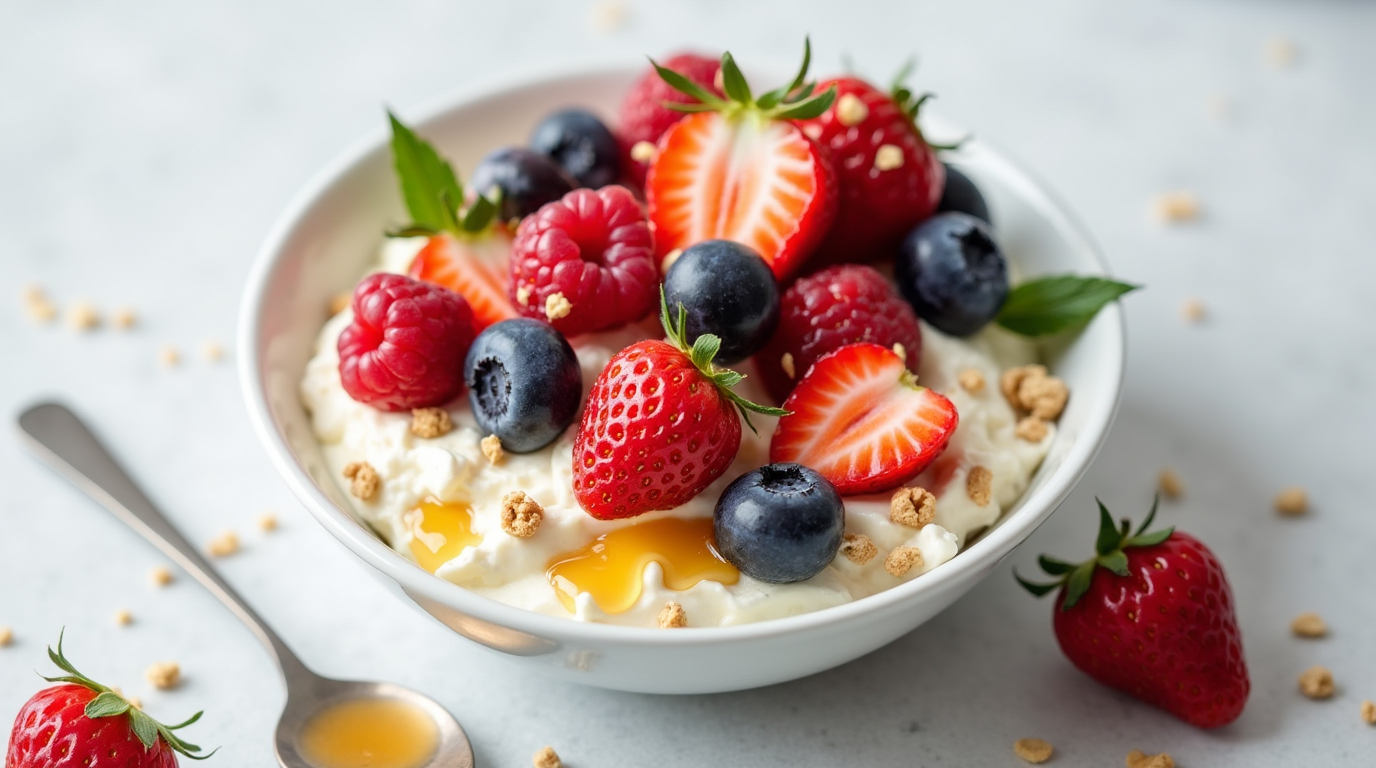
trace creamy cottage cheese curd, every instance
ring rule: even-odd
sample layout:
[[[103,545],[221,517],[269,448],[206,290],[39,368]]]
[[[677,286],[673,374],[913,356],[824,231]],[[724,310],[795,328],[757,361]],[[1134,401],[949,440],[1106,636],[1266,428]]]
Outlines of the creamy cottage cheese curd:
[[[356,515],[398,552],[453,583],[508,604],[556,616],[623,625],[652,626],[668,601],[682,605],[691,626],[734,625],[803,613],[859,599],[918,577],[952,559],[970,536],[995,523],[1022,494],[1055,436],[1054,424],[1036,443],[1016,436],[1017,415],[998,390],[1001,370],[1035,361],[1030,343],[992,326],[969,339],[950,338],[924,325],[920,383],[949,397],[959,412],[959,425],[942,457],[911,483],[936,495],[935,522],[918,529],[890,521],[890,493],[845,498],[846,533],[867,535],[879,552],[862,565],[841,554],[821,574],[800,583],[773,584],[756,581],[714,558],[706,544],[716,499],[733,479],[768,462],[768,449],[776,418],[751,414],[759,435],[745,428],[736,462],[715,484],[681,507],[617,521],[600,521],[583,512],[572,494],[572,455],[576,423],[551,445],[528,455],[509,454],[492,464],[482,451],[480,434],[464,396],[449,405],[454,430],[427,440],[410,432],[411,414],[383,412],[349,398],[340,382],[336,342],[352,315],[347,309],[326,322],[299,387],[329,465],[337,476],[352,462],[368,462],[382,479],[378,492],[367,501],[350,497]],[[663,335],[655,318],[640,324],[572,339],[581,365],[586,393],[613,354],[640,339]],[[543,506],[544,520],[534,536],[520,539],[503,531],[500,521],[503,495],[519,489]],[[589,576],[573,567],[550,567],[596,544],[611,555],[608,571]],[[389,240],[383,251],[380,268],[403,273],[424,240]],[[885,570],[885,556],[898,547],[916,547],[922,563],[898,577]],[[968,491],[969,475],[981,466],[990,473],[988,502],[980,506]],[[987,382],[974,393],[959,385],[960,373],[974,370]],[[748,377],[736,390],[751,400],[768,401]]]

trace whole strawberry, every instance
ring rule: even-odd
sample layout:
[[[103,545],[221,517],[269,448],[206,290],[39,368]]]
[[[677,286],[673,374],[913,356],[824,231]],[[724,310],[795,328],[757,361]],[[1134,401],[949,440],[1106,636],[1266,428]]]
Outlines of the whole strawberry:
[[[889,94],[856,77],[845,77],[819,83],[818,89],[834,88],[838,97],[829,109],[813,119],[799,122],[805,132],[828,150],[837,177],[838,203],[834,223],[811,263],[818,264],[861,262],[891,258],[904,234],[935,211],[944,189],[944,168],[916,124],[918,111],[925,97],[915,98],[902,83],[902,75]]]
[[[117,693],[81,674],[64,657],[60,638],[57,651],[48,650],[52,662],[68,674],[44,679],[61,684],[39,691],[20,709],[11,732],[4,768],[176,768],[177,753],[194,759],[205,759],[200,747],[182,740],[173,732],[194,722],[201,716],[199,712],[180,725],[166,726],[154,720]]]
[[[1095,557],[1079,565],[1041,556],[1041,568],[1059,580],[1046,585],[1017,580],[1038,597],[1060,587],[1059,604],[1053,626],[1060,646],[1072,663],[1098,681],[1161,708],[1199,728],[1215,728],[1232,722],[1243,712],[1250,686],[1231,590],[1220,562],[1201,541],[1171,528],[1147,533],[1156,512],[1156,504],[1135,534],[1125,518],[1119,528],[1100,501],[1100,525]]]
[[[671,509],[687,502],[722,475],[736,457],[741,437],[740,419],[750,411],[781,416],[787,412],[754,404],[735,394],[731,388],[743,378],[740,373],[712,365],[721,343],[718,337],[705,333],[689,345],[685,337],[686,314],[680,305],[676,323],[671,321],[668,306],[661,292],[661,319],[668,337],[666,341],[646,340],[627,347],[611,357],[590,391],[573,447],[573,489],[580,506],[597,520],[628,518],[654,510]]]

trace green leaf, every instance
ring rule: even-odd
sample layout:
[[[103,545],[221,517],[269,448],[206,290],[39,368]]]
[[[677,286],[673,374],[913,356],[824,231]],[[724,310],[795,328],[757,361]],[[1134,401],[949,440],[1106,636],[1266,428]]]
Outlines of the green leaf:
[[[721,58],[721,69],[723,81],[723,89],[729,98],[742,104],[752,104],[754,99],[747,81],[730,53],[726,51]]]
[[[1136,532],[1136,535],[1140,535],[1146,531],[1154,520],[1158,510],[1160,498],[1159,493],[1154,496],[1153,504],[1149,511],[1148,515]]]
[[[1128,561],[1126,556],[1122,550],[1117,550],[1108,554],[1100,556],[1097,560],[1098,564],[1107,569],[1120,576],[1125,576],[1129,575]]]
[[[788,106],[775,114],[775,119],[803,120],[817,117],[824,113],[836,99],[836,88],[834,84],[822,93]]]
[[[1066,597],[1060,610],[1070,610],[1088,590],[1091,585],[1096,565],[1095,560],[1090,560],[1077,567],[1069,576],[1066,581]]]
[[[719,111],[721,108],[719,104],[696,103],[687,103],[668,101],[664,101],[661,105],[672,111],[688,114]]]
[[[459,228],[468,233],[477,233],[485,229],[494,219],[498,211],[498,205],[496,201],[490,200],[484,195],[478,195],[473,204],[466,212],[459,224]]]
[[[132,730],[144,746],[149,748],[153,747],[159,737],[159,729],[157,723],[148,715],[137,709],[132,709],[128,712],[131,723]]]
[[[198,711],[186,720],[181,723],[173,725],[165,725],[163,726],[166,730],[173,731],[186,727],[198,721],[203,716],[203,711]]]
[[[417,225],[409,225],[407,226],[385,230],[385,236],[391,238],[429,237],[438,234],[439,230]]]
[[[1038,559],[1040,566],[1048,575],[1057,576],[1066,574],[1074,570],[1078,565],[1064,561],[1045,555],[1041,555]]]
[[[454,211],[464,199],[464,191],[450,165],[438,155],[435,149],[399,121],[392,113],[388,112],[393,134],[391,146],[399,186],[408,211],[414,224],[437,230],[451,229],[454,221]]]
[[[1029,581],[1020,576],[1015,570],[1013,573],[1015,579],[1022,587],[1035,596],[1040,598],[1061,586],[1062,582],[1042,583],[1038,583]]]
[[[1153,546],[1161,543],[1170,538],[1174,530],[1173,526],[1161,530],[1146,534],[1139,534],[1131,538],[1125,543],[1124,547],[1138,547]]]
[[[708,369],[719,351],[721,344],[721,339],[713,334],[704,334],[695,339],[689,355],[692,362],[700,369]]]
[[[706,105],[713,105],[713,109],[722,107],[725,103],[714,94],[706,90],[690,79],[674,71],[660,65],[651,58],[650,62],[660,77],[669,85],[676,90],[695,99]],[[671,106],[667,102],[665,106]]]
[[[1027,336],[1039,336],[1052,334],[1085,324],[1103,307],[1121,296],[1140,287],[1104,278],[1069,275],[1060,275],[1035,279],[1019,285],[1010,292],[996,319],[1000,325],[1016,333]]]
[[[900,91],[908,92],[904,84],[917,67],[917,60],[915,56],[911,56],[904,63],[895,75],[891,82],[890,93],[896,97]],[[898,103],[903,104],[902,100],[895,98]]]
[[[1100,526],[1096,541],[1095,549],[1098,555],[1105,555],[1121,548],[1123,537],[1103,502],[1097,499],[1100,515]]]
[[[89,718],[99,718],[122,714],[131,708],[129,702],[111,690],[100,694],[88,702],[83,713]]]

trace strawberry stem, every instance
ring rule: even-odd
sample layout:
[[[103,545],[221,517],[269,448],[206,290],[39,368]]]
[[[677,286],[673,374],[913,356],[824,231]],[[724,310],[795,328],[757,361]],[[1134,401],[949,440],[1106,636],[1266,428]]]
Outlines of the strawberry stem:
[[[806,37],[802,63],[793,80],[788,84],[754,97],[747,80],[729,52],[724,53],[721,60],[722,87],[726,95],[724,99],[712,93],[685,76],[650,60],[659,75],[667,84],[696,101],[692,103],[665,102],[664,106],[672,110],[689,113],[712,111],[719,112],[729,118],[744,112],[758,112],[767,119],[780,120],[797,120],[814,118],[825,112],[837,98],[835,86],[822,93],[814,95],[815,83],[805,82],[811,59],[810,41]]]

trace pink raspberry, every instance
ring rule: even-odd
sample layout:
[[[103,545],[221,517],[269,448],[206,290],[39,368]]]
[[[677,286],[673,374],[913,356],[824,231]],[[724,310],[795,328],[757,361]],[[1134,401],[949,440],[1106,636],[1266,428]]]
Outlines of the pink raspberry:
[[[352,304],[354,319],[339,336],[340,375],[344,389],[353,399],[384,411],[398,411],[441,405],[456,397],[463,388],[463,363],[475,336],[472,311],[462,296],[448,289],[397,274],[377,273],[367,277],[355,288]]]
[[[598,190],[578,189],[544,206],[521,222],[512,245],[509,288],[513,306],[523,315],[549,322],[566,336],[618,327],[646,316],[658,303],[659,272],[653,254],[653,240],[645,215],[630,191],[614,184]]]

